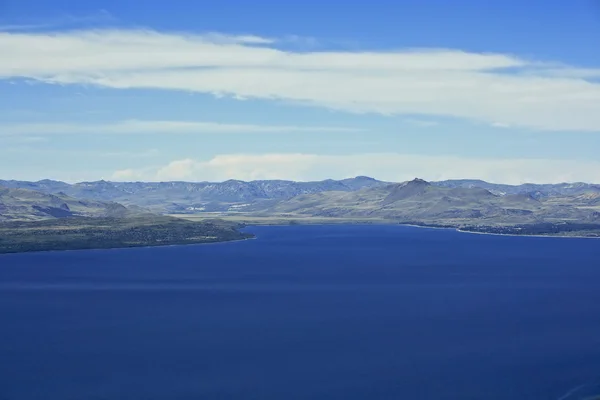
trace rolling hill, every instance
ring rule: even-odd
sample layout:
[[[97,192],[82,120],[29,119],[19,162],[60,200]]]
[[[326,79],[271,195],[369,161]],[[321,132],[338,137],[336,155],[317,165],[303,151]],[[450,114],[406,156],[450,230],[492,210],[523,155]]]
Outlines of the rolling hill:
[[[49,194],[27,189],[0,187],[0,253],[49,250],[86,249],[205,243],[244,239],[252,236],[238,230],[239,224],[216,220],[193,222],[167,216],[153,214],[136,206],[127,207],[115,202],[106,202],[91,200],[78,200],[63,193]]]
[[[75,217],[101,217],[112,218],[123,217],[140,212],[135,208],[129,208],[115,202],[104,202],[92,200],[79,200],[71,197],[63,193],[53,194],[49,194],[27,189],[13,189],[0,187],[0,221],[5,220],[36,220],[56,218]]]
[[[568,198],[561,201],[539,199],[528,193],[500,195],[479,187],[451,187],[435,185],[420,179],[416,179],[408,182],[358,190],[353,192],[343,192],[337,191],[303,195],[269,205],[262,209],[260,204],[247,210],[259,215],[285,215],[289,217],[300,217],[305,216],[318,217],[353,218],[382,218],[390,221],[423,223],[459,226],[469,224],[494,225],[534,224],[552,222],[600,223],[600,210],[576,206],[579,197]],[[597,201],[596,197],[587,195],[590,201]]]

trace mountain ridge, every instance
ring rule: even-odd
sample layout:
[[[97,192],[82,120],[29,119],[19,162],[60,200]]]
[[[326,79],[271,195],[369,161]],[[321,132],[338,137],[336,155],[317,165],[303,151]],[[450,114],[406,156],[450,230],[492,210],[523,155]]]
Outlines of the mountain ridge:
[[[570,197],[536,198],[531,193],[509,194],[496,194],[487,189],[478,187],[441,186],[418,179],[406,182],[365,189],[348,193],[338,192],[326,192],[299,196],[267,205],[261,209],[261,203],[248,210],[260,216],[283,215],[289,218],[323,217],[332,218],[375,218],[399,222],[416,222],[424,224],[435,224],[459,227],[468,224],[496,226],[503,225],[554,223],[579,223],[600,224],[600,207],[596,208],[582,203],[581,197]],[[597,201],[600,196],[589,194],[583,197],[593,202]]]
[[[72,184],[48,180],[35,182],[21,181],[0,181],[0,186],[37,190],[51,194],[62,192],[72,197],[108,201],[115,201],[128,205],[133,204],[151,209],[158,212],[181,212],[190,209],[227,209],[228,205],[269,200],[290,198],[303,194],[330,191],[354,191],[362,188],[387,184],[369,177],[358,177],[341,180],[329,180],[309,182],[300,182],[284,180],[259,180],[251,181],[229,180],[222,182],[187,182],[181,181],[159,182],[111,182],[103,180],[92,182],[83,182]]]
[[[155,212],[168,213],[181,213],[209,211],[227,211],[236,209],[247,204],[285,200],[301,195],[325,192],[351,192],[374,187],[403,184],[381,181],[365,176],[337,180],[330,179],[319,181],[263,180],[244,181],[231,179],[223,182],[195,182],[177,181],[155,182],[115,182],[103,180],[97,181],[86,181],[73,184],[47,179],[35,182],[10,180],[0,182],[0,186],[35,190],[50,194],[62,193],[71,197],[102,201],[113,201],[128,205],[135,205],[147,208]],[[574,183],[509,185],[489,183],[484,181],[464,179],[433,182],[427,182],[433,186],[460,189],[480,188],[501,196],[526,194],[535,199],[543,199],[568,196],[579,197],[579,202],[595,204],[596,200],[590,196],[600,193],[600,185],[596,184],[579,182]],[[415,178],[416,183],[425,182],[423,179]]]
[[[245,182],[237,180],[230,180],[220,183],[165,182],[159,183],[84,182],[71,185],[58,181],[45,180],[38,182],[0,181],[0,185],[6,182],[16,188],[0,187],[0,220],[21,220],[58,219],[76,216],[101,217],[118,217],[141,212],[153,212],[161,214],[198,215],[204,219],[224,216],[258,218],[263,220],[332,219],[349,221],[368,220],[463,228],[468,226],[472,230],[527,225],[524,231],[539,232],[541,228],[554,232],[569,224],[571,230],[600,226],[600,186],[588,184],[501,186],[466,180],[435,182],[428,182],[420,178],[398,183],[385,182],[366,177],[358,177],[340,181],[330,180],[311,182],[301,182],[274,180]],[[31,190],[30,187],[41,187],[42,191]]]
[[[51,194],[24,188],[7,188],[0,185],[0,221],[19,220],[39,220],[56,218],[79,217],[92,217],[119,218],[139,213],[137,207],[128,207],[115,202],[105,202],[83,199],[76,199],[63,193]]]

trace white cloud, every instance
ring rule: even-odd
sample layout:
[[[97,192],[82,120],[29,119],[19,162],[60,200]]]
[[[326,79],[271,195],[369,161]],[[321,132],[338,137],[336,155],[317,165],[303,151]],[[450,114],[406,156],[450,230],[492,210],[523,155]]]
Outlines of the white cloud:
[[[58,134],[136,134],[159,133],[169,134],[234,133],[279,133],[302,132],[355,132],[360,130],[352,128],[319,126],[262,125],[248,124],[234,124],[194,121],[127,120],[108,123],[24,123],[0,124],[0,136]]]
[[[174,180],[213,180],[220,181],[230,179],[252,180],[261,179],[288,179],[301,180],[305,174],[309,172],[314,163],[316,155],[296,154],[233,155],[218,155],[207,161],[203,162],[191,159],[176,160],[161,168],[156,171],[147,171],[145,176],[151,180],[167,181]]]
[[[142,180],[144,175],[144,174],[138,171],[131,169],[125,169],[123,170],[118,170],[113,173],[111,179],[117,181],[133,181]]]
[[[213,34],[204,35],[165,33],[149,30],[84,30],[49,33],[0,33],[0,78],[22,78],[57,84],[90,84],[119,89],[136,88],[153,88],[217,94],[246,99],[256,98],[291,101],[351,112],[445,116],[543,130],[600,131],[600,84],[592,78],[599,76],[596,69],[587,69],[553,63],[536,63],[510,55],[467,52],[449,49],[426,49],[366,52],[321,51],[290,52],[276,48],[277,40],[248,35],[232,36]]]
[[[271,69],[285,69],[291,71],[337,71],[364,72],[441,70],[472,71],[527,65],[524,61],[505,55],[468,53],[455,50],[417,50],[384,53],[370,52],[357,53],[329,52],[295,53],[282,51],[272,47],[247,45],[259,43],[266,44],[272,40],[253,36],[229,36],[212,33],[201,35],[166,34],[150,30],[88,30],[47,33],[0,33],[0,49],[5,56],[0,66],[0,76],[30,77],[36,79],[60,80],[98,78],[105,73],[133,71],[180,72],[190,71],[173,71],[174,68],[255,68],[267,72]],[[202,71],[191,71],[200,75]]]
[[[229,44],[272,44],[276,40],[253,35],[227,35],[220,33],[214,32],[212,33],[207,33],[202,35],[202,38],[207,41],[212,43]]]
[[[265,179],[318,180],[331,178],[338,179],[361,175],[365,175],[388,181],[404,181],[418,177],[428,180],[462,179],[466,178],[479,179],[497,183],[518,184],[529,182],[546,183],[572,182],[577,181],[600,182],[600,162],[571,160],[525,159],[484,159],[449,156],[434,156],[385,153],[346,155],[324,155],[296,153],[292,154],[228,154],[218,155],[209,160],[186,159],[174,161],[163,167],[134,170],[119,171],[111,178],[117,180],[129,180],[128,176],[135,176],[136,180],[162,181],[175,180],[200,181],[221,181],[229,179],[252,180]]]
[[[163,181],[182,180],[192,180],[194,177],[198,163],[191,159],[184,159],[171,162],[166,166],[159,169],[156,173],[156,179]]]

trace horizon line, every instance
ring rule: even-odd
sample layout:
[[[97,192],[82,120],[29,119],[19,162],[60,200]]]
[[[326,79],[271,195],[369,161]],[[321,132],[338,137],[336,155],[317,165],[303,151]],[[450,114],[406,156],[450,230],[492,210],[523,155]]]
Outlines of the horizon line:
[[[356,176],[338,179],[328,178],[317,180],[268,179],[244,180],[232,178],[221,181],[193,181],[179,180],[157,181],[145,181],[141,180],[135,181],[117,181],[104,179],[70,182],[47,178],[36,180],[0,179],[0,182],[13,182],[36,183],[50,182],[66,184],[71,186],[81,184],[101,183],[100,182],[115,184],[129,184],[150,183],[154,184],[175,183],[204,184],[221,184],[229,182],[251,183],[262,182],[277,182],[300,183],[315,183],[332,181],[337,182],[359,179],[368,179],[382,183],[399,184],[419,180],[429,183],[435,183],[463,181],[479,182],[489,184],[515,187],[529,185],[564,185],[583,184],[595,186],[600,184],[600,183],[582,181],[560,182],[556,183],[538,182],[526,182],[518,184],[512,184],[492,182],[481,179],[461,178],[456,178],[440,180],[427,180],[416,177],[412,180],[398,181],[387,181],[363,175]]]

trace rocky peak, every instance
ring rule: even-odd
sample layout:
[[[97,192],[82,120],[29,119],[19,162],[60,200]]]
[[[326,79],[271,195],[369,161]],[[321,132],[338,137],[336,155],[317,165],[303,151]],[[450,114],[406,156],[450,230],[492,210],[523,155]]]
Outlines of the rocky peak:
[[[408,183],[413,184],[424,184],[429,185],[429,182],[426,181],[420,178],[414,178],[414,179],[408,182]]]

